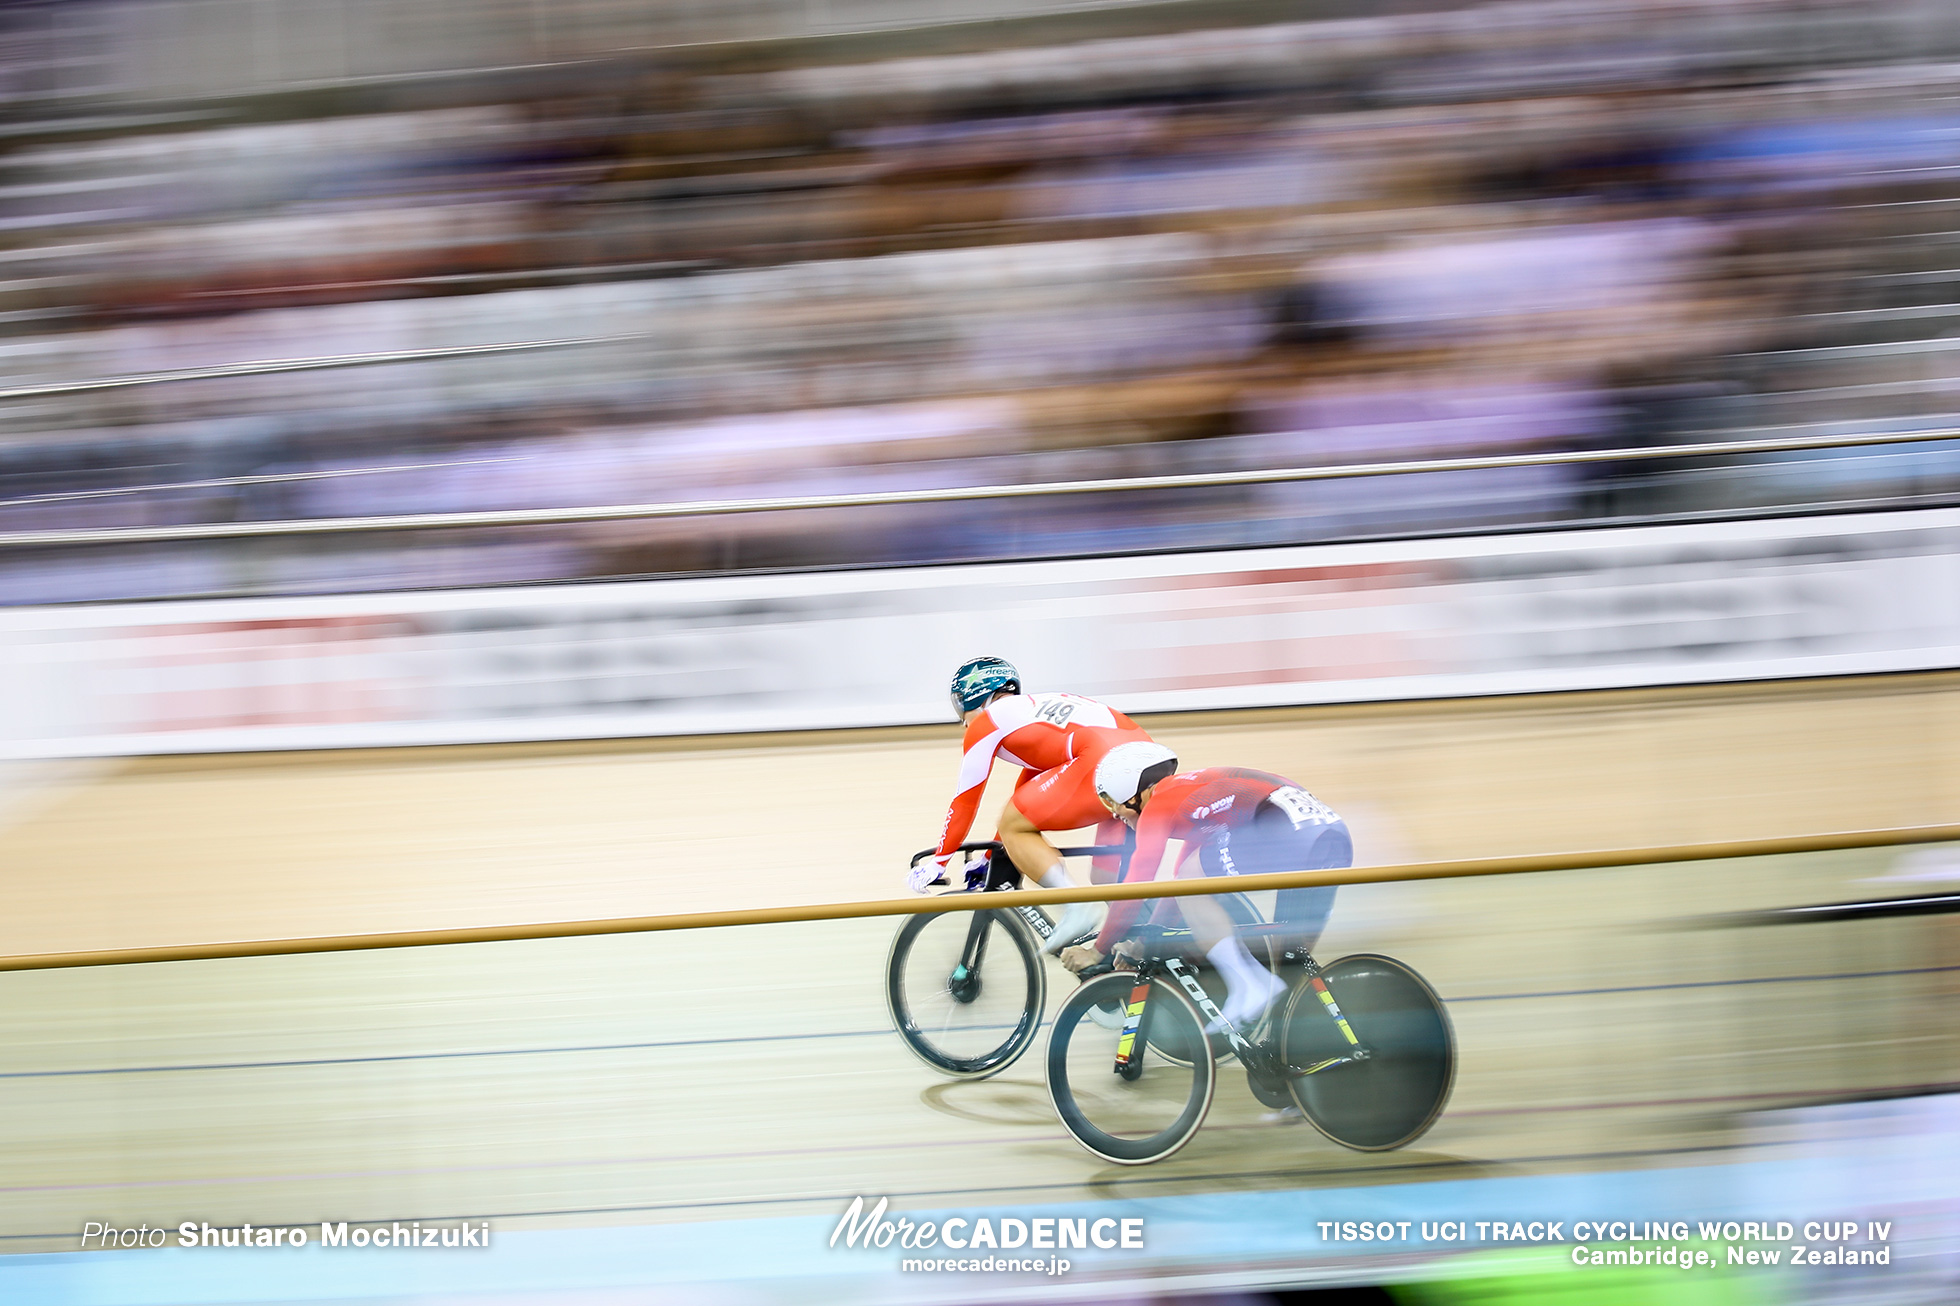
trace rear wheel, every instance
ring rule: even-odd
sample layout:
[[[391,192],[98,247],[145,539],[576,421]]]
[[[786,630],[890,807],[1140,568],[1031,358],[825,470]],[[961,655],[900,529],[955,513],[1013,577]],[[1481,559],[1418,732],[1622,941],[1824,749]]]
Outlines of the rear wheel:
[[[1046,974],[1033,930],[1013,911],[999,910],[957,910],[911,916],[899,930],[888,957],[886,984],[888,1004],[896,1029],[907,1046],[928,1065],[953,1077],[978,1079],[997,1074],[1016,1061],[1036,1037],[1045,1003]]]
[[[1455,1065],[1453,1032],[1441,999],[1414,970],[1388,957],[1358,953],[1331,963],[1320,976],[1369,1056],[1365,1060],[1331,1065],[1310,1075],[1289,1075],[1289,1087],[1304,1116],[1331,1140],[1359,1151],[1384,1151],[1402,1147],[1423,1134],[1440,1115],[1453,1085]],[[1305,1069],[1348,1054],[1352,1048],[1310,982],[1297,984],[1285,1011],[1280,1050],[1288,1068]]]
[[[1116,972],[1085,983],[1062,1005],[1052,1028],[1046,1064],[1048,1091],[1065,1128],[1091,1153],[1115,1164],[1144,1164],[1173,1154],[1194,1136],[1209,1109],[1215,1086],[1215,1069],[1209,1056],[1178,1063],[1157,1054],[1159,1038],[1191,1048],[1203,1046],[1203,1022],[1196,1006],[1176,985],[1159,976],[1140,986],[1137,974]],[[1114,1030],[1095,1018],[1098,1009],[1113,1006],[1124,1011],[1127,1018]]]

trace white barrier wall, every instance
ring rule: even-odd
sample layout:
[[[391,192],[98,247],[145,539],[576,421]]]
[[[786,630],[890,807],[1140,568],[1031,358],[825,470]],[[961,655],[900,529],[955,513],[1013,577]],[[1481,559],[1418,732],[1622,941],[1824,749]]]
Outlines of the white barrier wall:
[[[1098,560],[360,596],[0,609],[0,754],[13,758],[447,743],[841,727],[951,720],[944,687],[959,660],[986,651],[1015,659],[1034,688],[1063,687],[1142,711],[1433,697],[1960,667],[1960,512],[1947,510]]]

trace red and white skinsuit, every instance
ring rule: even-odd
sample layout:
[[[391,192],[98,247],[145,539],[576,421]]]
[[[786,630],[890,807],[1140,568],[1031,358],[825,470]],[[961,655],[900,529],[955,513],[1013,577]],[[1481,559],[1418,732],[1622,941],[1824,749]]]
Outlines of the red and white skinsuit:
[[[1213,767],[1173,775],[1157,784],[1137,823],[1136,843],[1124,882],[1174,879],[1188,856],[1209,846],[1229,842],[1234,833],[1249,828],[1260,818],[1262,806],[1273,805],[1303,849],[1301,860],[1282,866],[1253,866],[1250,870],[1299,869],[1308,864],[1304,850],[1312,845],[1320,827],[1339,823],[1340,817],[1285,777],[1248,768]],[[1152,904],[1135,900],[1112,903],[1094,947],[1106,955]]]
[[[1040,831],[1066,831],[1095,825],[1097,844],[1117,844],[1128,839],[1122,823],[1109,816],[1095,793],[1094,776],[1097,763],[1108,750],[1124,742],[1149,741],[1150,736],[1124,714],[1097,701],[1062,692],[1001,698],[979,712],[967,727],[957,793],[948,811],[935,859],[943,866],[957,859],[956,847],[967,839],[996,756],[1022,768],[1011,802]],[[1112,874],[1121,862],[1115,855],[1095,858],[1095,870]]]

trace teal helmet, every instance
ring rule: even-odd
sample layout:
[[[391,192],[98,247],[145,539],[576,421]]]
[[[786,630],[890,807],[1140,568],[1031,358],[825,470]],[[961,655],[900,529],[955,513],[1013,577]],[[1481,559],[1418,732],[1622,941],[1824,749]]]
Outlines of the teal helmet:
[[[999,657],[984,656],[969,660],[959,667],[951,681],[951,699],[957,715],[964,716],[966,712],[983,707],[999,692],[1018,694],[1022,689],[1019,673],[1012,664]]]

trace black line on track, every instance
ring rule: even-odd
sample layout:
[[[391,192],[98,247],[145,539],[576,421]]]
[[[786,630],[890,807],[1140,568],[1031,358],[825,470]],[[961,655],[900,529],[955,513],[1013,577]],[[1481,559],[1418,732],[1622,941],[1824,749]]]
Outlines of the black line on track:
[[[888,1029],[735,1036],[715,1038],[630,1043],[376,1055],[353,1057],[0,1072],[0,1080],[280,1068],[294,1068],[486,1057],[505,1057],[645,1050],[767,1042],[886,1036],[894,1032]],[[1960,965],[1667,983],[1534,992],[1473,995],[1445,998],[1447,1004],[1526,1000],[1755,985],[1820,982],[1960,972]]]
[[[480,1050],[245,1062],[0,1072],[0,1080],[35,1078],[327,1066],[427,1060],[567,1054],[690,1047],[759,1042],[886,1036],[894,1032],[888,1029],[819,1032],[597,1045]]]
[[[1620,994],[1627,993],[1767,984],[1796,983],[1906,976],[1960,971],[1960,965],[1823,974],[1810,974],[1701,981],[1694,981],[1525,993],[1481,995],[1446,998],[1446,1004]]]

